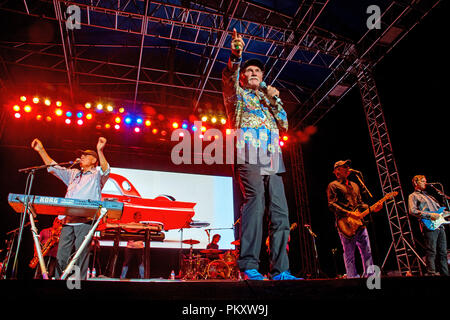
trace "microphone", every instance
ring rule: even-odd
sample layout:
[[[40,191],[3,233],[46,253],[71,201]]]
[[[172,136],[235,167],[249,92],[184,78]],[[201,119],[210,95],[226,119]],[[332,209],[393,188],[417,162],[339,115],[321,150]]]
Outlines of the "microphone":
[[[304,227],[308,229],[308,230],[312,237],[313,236],[315,238],[318,236],[311,230],[311,226],[308,224],[304,224]]]
[[[426,183],[427,186],[438,185],[442,183],[437,182],[433,182],[431,183]]]
[[[74,161],[70,163],[72,164],[68,167],[70,169],[77,164],[81,162],[81,160],[82,159],[78,158]]]
[[[350,168],[349,167],[349,171],[357,174],[361,174],[361,172],[357,170]]]
[[[259,85],[259,89],[260,89],[265,93],[266,93],[268,88],[266,83],[263,80]],[[275,99],[278,104],[283,105],[283,104],[280,98],[276,95],[275,95],[271,98]]]

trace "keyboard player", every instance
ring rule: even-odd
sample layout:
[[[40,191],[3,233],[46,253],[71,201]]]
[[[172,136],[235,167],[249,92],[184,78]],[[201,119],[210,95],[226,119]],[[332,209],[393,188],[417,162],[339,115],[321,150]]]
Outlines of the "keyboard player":
[[[110,167],[103,152],[105,146],[107,141],[104,137],[99,137],[97,144],[97,151],[89,150],[79,151],[80,157],[79,163],[80,169],[70,169],[58,166],[48,167],[48,172],[54,175],[65,183],[67,187],[66,198],[70,198],[86,200],[101,200],[101,191],[109,177]],[[67,266],[72,253],[72,247],[78,250],[91,227],[91,222],[85,218],[79,217],[60,216],[59,219],[64,219],[60,237],[57,255],[57,264],[55,272],[56,279],[60,278]],[[33,139],[31,146],[40,156],[46,165],[57,164],[47,153],[42,143],[39,139]],[[80,269],[81,279],[86,279],[89,261],[89,247],[86,247],[81,254],[76,264]]]

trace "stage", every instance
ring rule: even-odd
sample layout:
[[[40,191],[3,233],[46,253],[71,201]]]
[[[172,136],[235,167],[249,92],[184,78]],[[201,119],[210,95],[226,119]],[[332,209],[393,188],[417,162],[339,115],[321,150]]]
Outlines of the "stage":
[[[191,281],[158,279],[138,280],[123,280],[107,278],[92,279],[80,282],[80,288],[69,289],[67,281],[55,280],[0,280],[1,301],[24,301],[40,304],[45,302],[53,304],[68,302],[72,305],[100,304],[104,306],[122,308],[134,305],[151,307],[153,311],[164,309],[164,315],[179,316],[189,315],[194,316],[207,311],[206,307],[216,307],[214,318],[235,316],[248,314],[250,307],[239,307],[233,311],[230,306],[253,306],[253,308],[261,308],[259,315],[265,318],[263,306],[268,307],[268,316],[275,316],[288,308],[298,310],[314,306],[315,312],[329,312],[328,306],[340,305],[357,307],[377,304],[383,308],[392,306],[398,308],[419,300],[423,302],[432,299],[441,301],[446,296],[450,281],[450,277],[381,277],[378,288],[368,289],[367,279],[328,279],[285,281],[255,281],[209,280]],[[379,311],[382,309],[373,309],[371,313]]]

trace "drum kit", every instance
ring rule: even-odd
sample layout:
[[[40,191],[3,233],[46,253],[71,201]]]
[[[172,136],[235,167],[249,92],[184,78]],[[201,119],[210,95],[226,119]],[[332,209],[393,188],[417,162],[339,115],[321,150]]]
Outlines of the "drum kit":
[[[201,242],[193,239],[182,240],[182,243],[190,245],[189,255],[181,260],[181,279],[186,280],[202,280],[211,279],[234,280],[240,280],[240,274],[237,262],[239,254],[238,249],[232,250],[207,249],[199,250],[200,254],[193,254],[193,245]],[[232,245],[239,246],[239,239],[231,243]]]

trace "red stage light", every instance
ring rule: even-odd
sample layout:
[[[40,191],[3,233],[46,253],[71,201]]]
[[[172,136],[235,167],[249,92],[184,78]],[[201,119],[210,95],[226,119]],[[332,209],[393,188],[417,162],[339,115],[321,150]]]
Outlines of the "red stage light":
[[[31,106],[27,105],[24,107],[24,111],[28,113],[31,112],[32,109]]]
[[[62,106],[62,102],[60,101],[56,101],[56,106],[61,107]]]
[[[34,97],[32,100],[35,104],[39,103],[39,98],[38,97]]]
[[[282,148],[284,146],[284,142],[282,141],[279,142],[279,143]]]
[[[205,132],[206,131],[206,127],[204,126],[202,126],[201,129],[202,132]]]
[[[284,135],[282,138],[283,141],[287,141],[288,140],[288,136]]]
[[[146,120],[145,123],[146,126],[151,126],[151,121],[150,120]]]
[[[176,129],[177,127],[178,129],[179,124],[177,122],[173,122],[172,125],[172,127]]]
[[[112,126],[108,123],[106,125],[105,123],[105,128],[108,129]]]
[[[20,106],[16,105],[14,105],[13,108],[13,110],[17,112],[20,111]]]
[[[120,128],[120,125],[118,124],[117,124],[113,127],[117,130],[121,129]]]
[[[87,102],[85,105],[86,110],[87,109],[90,109],[92,107],[91,103]]]
[[[115,120],[116,123],[120,123],[121,122],[121,118],[120,117],[116,117]]]
[[[55,114],[58,116],[61,116],[63,113],[62,109],[59,109],[59,108],[55,110]]]
[[[158,130],[159,129],[154,128],[152,131],[153,134],[157,134]]]
[[[50,106],[51,102],[49,99],[45,99],[44,102],[45,105]]]
[[[51,122],[52,120],[53,119],[49,116],[47,116],[46,119],[47,122]]]
[[[23,103],[24,102],[28,99],[24,96],[21,96],[20,99]]]
[[[91,113],[89,113],[86,115],[86,119],[91,120],[93,116]]]
[[[14,114],[14,117],[18,119],[21,118],[21,114],[17,112],[17,113]]]
[[[140,128],[139,127],[135,127],[134,130],[137,134],[138,133],[140,132]]]
[[[41,116],[40,114],[36,116],[36,120],[40,121],[41,119],[42,121],[42,114]]]

